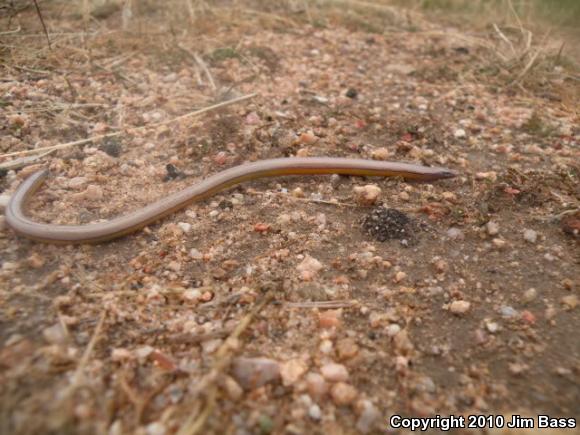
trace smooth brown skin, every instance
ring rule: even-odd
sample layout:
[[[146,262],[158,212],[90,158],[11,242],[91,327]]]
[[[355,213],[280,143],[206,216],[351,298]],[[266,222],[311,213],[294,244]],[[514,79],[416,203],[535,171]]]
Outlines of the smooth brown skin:
[[[107,221],[82,225],[60,225],[37,223],[26,217],[23,210],[27,201],[43,183],[48,174],[48,170],[42,170],[33,174],[20,185],[10,200],[5,213],[7,224],[19,234],[37,241],[52,243],[98,243],[114,239],[136,231],[153,222],[178,210],[195,201],[199,201],[231,186],[250,180],[267,177],[310,174],[338,174],[368,176],[401,177],[408,180],[429,181],[454,177],[455,173],[445,168],[429,167],[403,163],[345,158],[313,157],[311,158],[284,158],[259,161],[230,168],[213,175],[197,184],[188,187],[140,209]]]

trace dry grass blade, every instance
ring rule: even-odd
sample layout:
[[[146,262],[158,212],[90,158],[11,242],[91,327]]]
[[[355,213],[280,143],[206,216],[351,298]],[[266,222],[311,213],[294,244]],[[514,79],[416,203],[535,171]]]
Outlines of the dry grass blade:
[[[0,163],[0,169],[8,170],[12,170],[20,168],[25,166],[54,152],[54,150],[50,150],[46,152],[35,156],[25,157],[5,162]]]
[[[226,101],[176,117],[166,121],[150,124],[132,129],[133,131],[138,131],[153,127],[170,124],[188,118],[198,116],[205,113],[255,97],[257,94],[253,93]],[[32,150],[19,151],[0,155],[0,158],[4,158],[21,155],[25,155],[38,153],[50,150],[58,150],[84,144],[98,140],[114,137],[121,135],[123,131],[116,132],[94,136],[80,140],[43,147]]]
[[[46,26],[44,21],[43,16],[39,7],[37,0],[33,0],[36,10],[37,13],[42,25],[46,38],[49,49],[52,49],[50,40]]]
[[[214,407],[217,394],[215,382],[218,377],[231,363],[233,356],[232,342],[238,339],[241,335],[251,323],[256,315],[269,303],[273,300],[272,294],[266,294],[261,302],[255,306],[253,310],[244,317],[237,326],[229,337],[223,343],[216,353],[215,363],[211,370],[198,382],[194,391],[192,393],[194,401],[200,393],[207,391],[206,403],[204,408],[200,415],[191,415],[179,430],[176,435],[193,435],[198,433],[202,430]]]

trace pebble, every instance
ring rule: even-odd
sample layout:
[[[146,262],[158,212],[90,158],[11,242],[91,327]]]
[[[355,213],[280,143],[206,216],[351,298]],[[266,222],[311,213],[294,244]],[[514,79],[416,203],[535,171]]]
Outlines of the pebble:
[[[497,322],[493,322],[489,321],[488,323],[487,321],[485,325],[488,332],[493,333],[497,332],[499,330],[499,326]]]
[[[537,290],[534,288],[530,288],[524,292],[523,297],[524,302],[530,302],[534,300],[537,296]]]
[[[302,262],[297,266],[297,270],[301,273],[301,278],[305,281],[313,279],[316,275],[323,267],[322,263],[316,259],[308,255],[306,255]]]
[[[519,315],[518,311],[513,308],[514,307],[504,305],[500,307],[499,311],[503,318],[513,318],[518,316]]]
[[[10,195],[4,194],[0,194],[0,210],[4,210],[8,204],[8,203],[10,199]]]
[[[450,311],[454,314],[460,315],[461,314],[465,314],[470,309],[471,303],[467,301],[461,300],[456,300],[451,303],[449,307]]]
[[[167,431],[166,427],[160,422],[155,422],[148,424],[146,427],[146,434],[149,435],[165,435]]]
[[[329,388],[328,384],[325,380],[323,376],[318,373],[310,372],[305,376],[308,393],[313,397],[321,397],[327,393]]]
[[[380,420],[382,416],[381,412],[368,400],[364,400],[362,404],[362,410],[356,424],[356,429],[360,432],[364,434],[369,433],[374,427],[376,422]]]
[[[259,358],[249,358],[241,357],[234,360],[232,366],[232,374],[234,378],[244,389],[254,389],[271,382],[278,380],[280,377],[280,365],[277,361],[267,358],[257,357]]]
[[[178,224],[177,224],[182,231],[187,234],[188,233],[191,231],[192,227],[193,226],[189,223],[185,222],[178,222]]]
[[[112,360],[117,362],[126,361],[133,359],[133,354],[130,350],[123,348],[116,348],[112,350],[111,354],[111,358]]]
[[[492,221],[489,221],[486,225],[486,230],[488,234],[493,236],[498,234],[499,232],[499,226],[496,222]]]
[[[338,341],[336,346],[337,350],[338,356],[341,360],[350,359],[357,355],[359,351],[359,348],[354,339],[350,338],[346,338]]]
[[[367,185],[363,186],[354,186],[353,190],[356,202],[361,205],[372,205],[376,203],[382,192],[382,190],[376,185]]]
[[[202,295],[201,291],[198,289],[191,288],[193,289],[188,289],[183,292],[182,294],[182,298],[184,301],[191,302],[198,302],[200,299]]]
[[[330,393],[333,400],[336,405],[340,406],[344,406],[352,404],[358,396],[358,392],[355,387],[349,384],[342,382],[338,382],[331,387]]]
[[[67,340],[67,333],[59,322],[53,325],[44,329],[42,333],[45,340],[51,344],[64,344]]]
[[[192,259],[199,260],[203,258],[203,254],[198,250],[194,248],[192,248],[189,253],[189,254]]]
[[[343,382],[349,379],[349,375],[348,370],[344,365],[336,363],[329,363],[322,366],[320,370],[322,375],[327,381],[334,382]]]
[[[331,353],[333,349],[333,343],[331,340],[325,339],[327,340],[322,340],[319,346],[319,349],[321,353],[327,354]]]
[[[373,159],[378,160],[387,160],[391,157],[391,152],[388,148],[384,147],[380,147],[372,151],[371,156]]]
[[[34,269],[38,269],[42,268],[45,264],[46,263],[46,259],[39,254],[37,253],[32,253],[27,259],[27,263],[30,267]]]
[[[301,134],[298,141],[302,144],[310,144],[314,143],[320,139],[311,131],[309,131]]]
[[[497,181],[497,173],[494,171],[491,171],[487,172],[479,172],[475,174],[475,178],[479,180],[488,180],[493,182]]]
[[[538,236],[536,231],[530,229],[526,229],[523,233],[524,240],[530,243],[536,243],[537,239]]]
[[[74,177],[68,181],[68,187],[74,189],[79,189],[87,184],[88,180],[86,177]]]
[[[282,380],[283,386],[290,386],[297,382],[307,370],[308,368],[304,361],[300,359],[294,359],[287,361],[280,364],[280,373]]]
[[[252,112],[247,115],[245,120],[246,124],[251,125],[258,125],[261,121],[261,119],[259,115],[255,112]]]
[[[385,329],[386,334],[390,337],[394,337],[396,335],[401,331],[401,327],[397,324],[389,324]]]
[[[393,279],[393,280],[395,283],[399,283],[403,281],[407,276],[407,274],[406,273],[402,271],[398,271],[395,275]]]
[[[102,188],[96,185],[88,185],[84,191],[74,195],[73,197],[77,200],[90,200],[90,201],[102,199],[104,195]]]
[[[466,131],[463,129],[456,129],[454,132],[454,137],[457,138],[465,138],[466,136]]]
[[[464,234],[460,229],[456,228],[452,227],[454,228],[450,228],[447,232],[447,237],[452,240],[462,240],[465,238]]]
[[[314,420],[320,420],[322,416],[322,413],[320,407],[316,404],[312,404],[308,410],[308,416]]]
[[[338,309],[336,310],[325,310],[319,313],[319,326],[322,328],[327,328],[327,329],[339,327],[341,323],[342,309]]]
[[[561,302],[569,309],[573,309],[577,307],[579,303],[579,300],[577,295],[568,295],[561,298]]]
[[[504,240],[500,238],[494,238],[492,241],[492,243],[495,247],[499,249],[503,249],[507,244],[508,243]]]
[[[139,348],[134,351],[135,355],[138,359],[143,360],[149,356],[154,350],[154,348],[150,346],[146,345]]]

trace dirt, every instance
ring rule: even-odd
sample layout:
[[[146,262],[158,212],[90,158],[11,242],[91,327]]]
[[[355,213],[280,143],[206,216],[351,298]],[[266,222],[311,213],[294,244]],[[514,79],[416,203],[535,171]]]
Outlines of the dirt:
[[[515,414],[580,419],[579,155],[578,77],[542,52],[529,72],[525,62],[502,63],[485,39],[402,12],[369,13],[363,26],[357,14],[333,10],[308,18],[303,10],[216,6],[200,15],[197,28],[176,27],[177,11],[141,10],[127,30],[122,30],[120,8],[91,19],[86,30],[79,15],[53,2],[43,11],[52,37],[49,50],[34,9],[23,9],[2,28],[19,30],[0,34],[0,153],[4,155],[119,131],[116,137],[57,150],[37,160],[0,171],[0,197],[4,204],[23,179],[39,168],[50,168],[51,177],[30,202],[27,213],[38,221],[65,224],[90,223],[134,210],[231,166],[261,159],[292,156],[336,156],[404,161],[451,168],[458,177],[422,185],[397,179],[327,176],[283,177],[251,181],[189,206],[136,233],[111,242],[94,245],[47,245],[18,236],[0,220],[0,433],[46,433],[368,433],[401,432],[390,425],[390,416],[422,417]],[[354,186],[378,185],[383,209],[358,203]],[[257,96],[198,116],[171,120],[204,107],[255,92]],[[375,233],[363,222],[382,220],[383,230]],[[411,233],[411,241],[399,237],[400,226]],[[1,158],[1,164],[22,156]]]

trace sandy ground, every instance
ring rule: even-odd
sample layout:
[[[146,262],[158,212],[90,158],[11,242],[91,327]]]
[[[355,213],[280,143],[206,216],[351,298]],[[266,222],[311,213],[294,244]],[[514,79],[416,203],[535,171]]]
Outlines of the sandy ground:
[[[451,168],[460,176],[431,184],[410,184],[401,180],[338,176],[286,177],[251,182],[192,205],[135,234],[106,244],[73,246],[46,245],[19,237],[0,219],[0,433],[60,433],[157,434],[188,433],[398,433],[389,424],[389,417],[485,414],[580,418],[579,155],[578,78],[549,53],[539,53],[532,69],[525,69],[533,51],[516,63],[499,41],[444,27],[404,14],[373,12],[365,26],[353,19],[308,20],[278,11],[207,12],[191,31],[161,25],[154,11],[123,32],[118,11],[94,19],[85,33],[79,17],[56,8],[45,11],[53,46],[48,49],[33,9],[24,10],[6,28],[20,31],[0,35],[0,153],[8,154],[111,133],[112,137],[58,150],[36,160],[13,163],[24,155],[1,159],[0,198],[4,205],[21,180],[39,168],[49,168],[52,176],[31,202],[28,213],[38,221],[66,224],[91,223],[133,210],[230,166],[261,159],[290,156],[339,156],[412,162]],[[172,119],[224,100],[255,93],[253,98],[195,117]],[[359,187],[371,196],[380,192],[375,204],[363,204]]]

